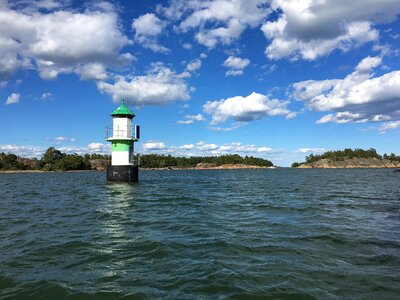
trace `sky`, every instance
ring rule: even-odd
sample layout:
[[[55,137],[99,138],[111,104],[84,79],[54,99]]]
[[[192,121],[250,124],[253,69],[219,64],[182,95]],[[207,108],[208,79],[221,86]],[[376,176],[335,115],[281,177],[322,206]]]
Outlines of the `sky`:
[[[110,153],[110,146],[105,140],[105,128],[112,125],[111,113],[123,99],[135,113],[134,124],[141,125],[141,140],[135,146],[135,151],[144,154],[153,153],[185,156],[234,154],[251,155],[271,160],[275,165],[288,166],[295,161],[303,161],[307,155],[348,148],[374,148],[380,153],[400,153],[400,0],[219,0],[121,1],[26,0],[14,1],[0,0],[0,152],[10,152],[25,157],[40,157],[50,145],[67,153]]]

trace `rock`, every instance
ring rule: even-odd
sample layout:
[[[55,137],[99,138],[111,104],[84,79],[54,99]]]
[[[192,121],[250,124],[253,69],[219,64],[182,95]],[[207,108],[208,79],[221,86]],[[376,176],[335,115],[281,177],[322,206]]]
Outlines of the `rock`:
[[[23,158],[19,157],[17,158],[17,162],[22,164],[28,169],[33,169],[31,170],[40,169],[40,161],[36,159]]]
[[[107,169],[107,165],[111,164],[110,163],[110,161],[106,159],[91,159],[89,161],[93,170],[104,171]]]
[[[214,163],[198,163],[195,168],[198,169],[204,169],[215,168],[217,165]]]
[[[396,168],[400,167],[400,162],[396,162],[385,159],[371,158],[350,158],[336,161],[331,159],[325,158],[312,163],[304,163],[297,168]]]

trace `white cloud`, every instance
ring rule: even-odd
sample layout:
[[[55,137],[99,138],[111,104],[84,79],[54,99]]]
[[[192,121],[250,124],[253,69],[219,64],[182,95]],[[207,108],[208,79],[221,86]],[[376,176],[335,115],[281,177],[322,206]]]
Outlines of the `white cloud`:
[[[246,58],[242,58],[233,56],[229,56],[225,61],[223,65],[226,67],[234,69],[243,69],[247,67],[249,65],[250,61],[250,60]]]
[[[382,62],[381,57],[366,57],[358,64],[352,73],[348,75],[343,79],[311,80],[300,82],[293,85],[294,91],[292,95],[295,98],[306,102],[309,108],[318,111],[335,111],[337,114],[328,114],[319,119],[316,123],[321,124],[329,122],[345,123],[350,122],[359,122],[357,123],[387,121],[400,119],[400,71],[393,71],[378,77],[374,77],[373,69],[379,66]]]
[[[288,101],[282,101],[275,99],[270,100],[267,96],[253,92],[253,93],[246,97],[238,96],[220,100],[218,101],[208,101],[203,107],[205,113],[212,115],[212,120],[210,124],[213,125],[224,122],[231,118],[238,122],[245,122],[260,119],[267,116],[275,116],[279,115],[288,116],[291,112],[287,107],[289,103]]]
[[[192,124],[195,122],[192,120],[179,120],[178,119],[177,124],[186,125]]]
[[[226,71],[225,75],[228,76],[238,76],[243,75],[244,71],[243,73],[243,70],[229,70],[227,71]]]
[[[346,51],[370,41],[376,41],[379,35],[378,30],[373,28],[374,24],[394,21],[400,9],[400,2],[395,0],[384,0],[380,1],[370,0],[359,1],[331,0],[322,1],[318,0],[307,0],[303,1],[293,0],[273,0],[272,7],[277,13],[282,12],[276,21],[268,21],[262,27],[263,33],[271,42],[266,49],[266,55],[271,59],[278,59],[286,57],[312,60],[330,53],[336,49]]]
[[[86,78],[85,65],[95,63],[99,66],[112,66],[124,63],[130,62],[129,56],[119,54],[120,50],[130,42],[120,30],[117,15],[114,11],[96,10],[87,9],[83,12],[62,10],[59,6],[55,11],[44,12],[33,6],[29,10],[23,9],[16,5],[13,10],[10,3],[3,3],[0,7],[0,21],[2,28],[0,35],[0,77],[6,77],[11,75],[21,68],[37,69],[41,77],[45,79],[55,79],[59,73],[70,73],[74,72]]]
[[[186,115],[185,118],[190,120],[199,121],[205,121],[205,119],[203,115],[202,114],[198,114],[196,115]]]
[[[13,8],[17,8],[25,13],[35,13],[39,10],[51,11],[58,10],[62,9],[67,7],[70,1],[56,0],[38,0],[34,1],[26,0],[20,0],[18,1],[9,1],[8,5]]]
[[[184,72],[183,75],[185,75],[185,73],[189,73],[187,74],[188,76],[186,77],[190,77],[192,75],[188,72],[194,72],[200,69],[202,65],[202,59],[208,58],[206,57],[208,56],[204,53],[201,53],[199,57],[190,61],[186,66],[186,72]]]
[[[144,151],[161,150],[166,148],[165,144],[163,142],[159,142],[156,141],[152,142],[147,142],[142,144],[142,148]]]
[[[245,122],[234,122],[231,126],[227,127],[212,126],[208,128],[214,131],[218,131],[227,132],[235,130],[245,125]]]
[[[111,155],[111,145],[108,143],[106,144],[95,142],[88,144],[86,153],[95,153],[100,154]]]
[[[400,119],[399,121],[395,121],[383,123],[379,128],[380,133],[384,134],[385,133],[390,130],[392,130],[400,128]]]
[[[220,145],[213,143],[209,143],[202,141],[195,143],[185,144],[178,146],[168,146],[161,142],[148,142],[143,144],[142,148],[145,153],[147,152],[165,154],[169,154],[183,156],[195,156],[216,155],[231,154],[250,155],[254,155],[261,156],[274,154],[275,150],[269,147],[263,146],[259,146],[252,144],[244,145],[239,142],[228,143]]]
[[[53,96],[51,92],[46,92],[42,94],[40,98],[40,100],[46,101],[47,100],[52,99]]]
[[[90,63],[79,66],[76,70],[76,74],[77,72],[81,77],[81,79],[86,80],[106,80],[108,77],[105,66],[103,64],[99,63]]]
[[[193,46],[191,45],[193,44],[188,43],[184,43],[182,46],[183,48],[187,50],[191,50]]]
[[[7,99],[5,104],[8,105],[15,104],[19,103],[20,99],[20,94],[16,93],[12,93]]]
[[[195,122],[204,121],[206,120],[202,114],[198,114],[196,115],[185,115],[184,118],[186,120],[178,120],[177,123],[180,124],[191,124]]]
[[[133,20],[132,24],[132,28],[135,32],[134,41],[142,45],[143,47],[148,48],[155,52],[167,53],[171,50],[159,44],[157,39],[160,34],[165,30],[166,23],[159,19],[155,14],[151,13],[146,14],[141,16]]]
[[[268,0],[216,0],[212,1],[192,0],[188,1],[177,0],[171,1],[168,7],[158,6],[157,11],[171,20],[179,20],[180,24],[176,27],[185,32],[191,30],[195,30],[195,38],[197,42],[210,48],[214,47],[219,43],[227,45],[238,39],[244,30],[249,27],[253,28],[259,25],[262,20],[267,14],[269,10],[265,6]]]
[[[107,155],[111,155],[111,145],[109,144],[95,143],[91,143],[86,146],[57,147],[57,149],[64,153],[71,154],[76,153],[82,155],[88,153],[95,153]],[[0,152],[11,153],[18,155],[18,156],[31,158],[32,157],[41,158],[46,150],[46,147],[27,146],[15,145],[0,145]]]
[[[190,72],[192,72],[197,70],[201,68],[201,65],[202,63],[200,59],[196,59],[192,61],[187,64],[186,69]]]
[[[229,56],[222,65],[230,69],[226,72],[226,76],[238,76],[243,74],[243,69],[244,69],[249,65],[250,61],[250,60],[246,58],[242,58],[233,56]]]
[[[117,76],[114,83],[98,82],[97,86],[100,91],[112,95],[114,101],[117,102],[124,98],[129,104],[137,106],[150,105],[161,105],[171,103],[180,100],[184,101],[190,99],[188,84],[183,80],[181,76],[170,69],[159,64],[154,64],[151,70],[145,75],[141,76],[127,77]]]
[[[43,154],[45,150],[43,148],[39,147],[28,146],[12,145],[6,145],[2,144],[4,145],[0,145],[0,154],[1,152],[8,153],[12,153],[21,157],[41,157]]]
[[[71,138],[60,136],[58,137],[56,137],[53,139],[55,144],[58,145],[62,144],[60,143],[69,142],[75,142],[76,140],[76,138]]]
[[[322,153],[326,151],[326,149],[324,148],[299,148],[297,151],[300,153]]]

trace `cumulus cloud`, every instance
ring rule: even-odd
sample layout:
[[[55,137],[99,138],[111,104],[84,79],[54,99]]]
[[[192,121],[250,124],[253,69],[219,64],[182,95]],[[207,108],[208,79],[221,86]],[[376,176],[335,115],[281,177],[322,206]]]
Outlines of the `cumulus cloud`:
[[[108,143],[106,144],[95,142],[88,144],[87,148],[87,152],[84,153],[90,153],[90,154],[94,153],[101,154],[110,155],[111,153],[111,145]]]
[[[391,122],[387,122],[382,124],[379,128],[380,133],[384,134],[385,133],[390,130],[392,130],[400,128],[400,121],[393,121]]]
[[[324,148],[299,148],[297,151],[297,152],[302,153],[322,153],[326,151],[326,149]]]
[[[199,57],[188,62],[186,66],[186,71],[188,76],[186,77],[190,77],[192,75],[188,72],[193,72],[197,71],[201,68],[202,64],[202,59],[204,59],[208,56],[204,53],[201,53]]]
[[[187,64],[186,69],[190,72],[195,71],[201,68],[201,65],[202,63],[200,59],[196,59],[192,61]]]
[[[190,89],[187,84],[183,79],[181,75],[166,67],[161,64],[154,64],[150,71],[146,75],[129,77],[116,76],[113,83],[102,82],[98,82],[97,86],[100,91],[112,95],[113,100],[117,102],[124,98],[129,104],[137,106],[150,105],[161,105],[171,103],[179,100],[184,101],[190,99],[189,90]]]
[[[184,43],[183,45],[182,43],[182,47],[187,50],[191,50],[193,48],[192,44],[188,43]]]
[[[281,115],[289,118],[294,117],[293,113],[287,107],[289,103],[288,101],[282,101],[275,99],[269,99],[267,95],[263,95],[254,92],[246,97],[238,96],[216,101],[209,101],[203,106],[203,110],[212,117],[211,125],[213,125],[224,122],[231,118],[238,122],[246,122],[263,118],[269,116],[274,116]]]
[[[12,144],[7,145],[3,144],[4,145],[0,145],[0,154],[1,152],[8,153],[12,153],[21,157],[41,157],[43,154],[45,150],[43,148],[39,147],[28,146],[14,145],[10,145]]]
[[[75,142],[76,140],[76,138],[70,138],[62,136],[58,136],[53,139],[55,145],[59,145],[65,142]]]
[[[271,6],[280,15],[276,20],[266,22],[262,27],[263,34],[272,42],[267,46],[265,53],[271,59],[277,59],[288,57],[296,59],[300,58],[308,60],[314,60],[319,57],[326,55],[337,49],[344,51],[348,50],[370,41],[376,41],[379,36],[378,30],[373,28],[375,23],[384,23],[393,21],[400,8],[400,2],[393,0],[384,0],[380,1],[370,0],[361,1],[329,0],[324,1],[314,0],[301,1],[293,0],[273,0]]]
[[[90,63],[82,65],[78,67],[77,66],[76,72],[81,75],[81,79],[86,80],[106,80],[108,77],[105,66],[103,64],[99,63],[95,62],[97,63]]]
[[[256,155],[260,156],[273,154],[275,150],[269,147],[263,146],[259,146],[252,144],[244,145],[240,142],[236,142],[228,143],[220,145],[213,143],[209,143],[202,141],[195,143],[185,144],[177,146],[166,146],[163,142],[148,142],[143,144],[142,148],[145,153],[148,152],[166,154],[170,154],[184,156],[195,156],[214,155],[231,154],[252,155]]]
[[[129,39],[120,31],[117,14],[110,10],[92,10],[88,9],[83,12],[65,10],[57,6],[55,10],[45,12],[34,6],[27,9],[23,6],[13,5],[9,3],[3,3],[0,7],[0,22],[2,29],[0,33],[0,77],[5,78],[22,68],[37,69],[41,77],[45,79],[54,79],[61,73],[76,73],[84,79],[92,79],[90,69],[97,68],[102,70],[100,79],[104,79],[104,67],[130,62],[132,56],[120,54],[120,50],[126,45],[130,43]]]
[[[366,122],[374,122],[396,120],[400,119],[400,71],[393,71],[377,77],[374,77],[373,69],[380,65],[383,60],[379,57],[370,57],[368,56],[359,63],[351,74],[347,75],[344,79],[330,79],[318,81],[310,80],[297,83],[293,85],[294,90],[292,96],[299,100],[305,101],[310,109],[318,111],[332,111],[337,112],[328,114],[319,119],[316,123],[319,124],[330,122],[342,123],[355,122],[361,123]]]
[[[226,76],[235,76],[242,75],[243,73],[243,69],[244,69],[249,65],[250,61],[250,60],[246,58],[242,58],[233,56],[229,56],[222,65],[230,69],[226,72]]]
[[[86,146],[57,147],[60,151],[69,154],[78,153],[76,154],[82,155],[87,153],[91,154],[95,153],[99,154],[110,155],[111,151],[111,144],[106,144],[98,143],[94,142],[89,144]],[[2,144],[4,145],[0,145],[0,152],[11,153],[15,154],[19,156],[29,158],[34,157],[38,158],[42,157],[47,148],[43,147],[32,146],[10,145],[12,144],[6,145]]]
[[[225,61],[223,65],[226,67],[234,69],[243,69],[248,66],[248,65],[250,62],[250,60],[246,58],[245,59],[238,57],[233,56],[229,56]]]
[[[167,6],[158,6],[156,10],[167,18],[173,20],[179,20],[178,30],[185,32],[192,30],[195,31],[195,38],[197,42],[209,48],[213,48],[219,43],[227,45],[238,39],[244,30],[249,27],[253,28],[259,25],[264,17],[268,14],[269,10],[266,6],[267,0],[216,0],[212,1],[192,0],[188,1],[174,0]]]
[[[178,120],[177,123],[180,124],[185,124],[185,125],[189,124],[193,124],[194,122],[205,121],[205,119],[203,115],[202,114],[199,114],[195,115],[185,115],[184,118],[186,120]]]
[[[147,142],[142,144],[142,149],[145,151],[161,150],[166,148],[165,144],[162,142],[153,141],[151,142]]]
[[[7,99],[5,103],[7,105],[15,104],[19,103],[20,99],[20,94],[16,93],[12,93]]]
[[[167,53],[171,50],[163,46],[158,43],[158,36],[164,31],[166,24],[153,13],[148,13],[133,20],[132,24],[132,28],[135,33],[134,39],[137,43],[142,45],[143,47],[148,48],[155,52]]]

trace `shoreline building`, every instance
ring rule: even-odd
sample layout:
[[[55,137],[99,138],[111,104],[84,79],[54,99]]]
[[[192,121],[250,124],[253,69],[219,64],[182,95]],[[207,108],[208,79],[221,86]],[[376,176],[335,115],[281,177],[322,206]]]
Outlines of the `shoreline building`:
[[[139,170],[137,162],[134,159],[134,143],[140,140],[140,128],[137,124],[134,131],[132,128],[132,122],[135,114],[125,106],[125,102],[123,99],[120,106],[112,112],[113,125],[112,130],[106,129],[106,140],[110,142],[112,146],[111,163],[107,168],[107,181],[133,182],[137,182],[139,178]]]

